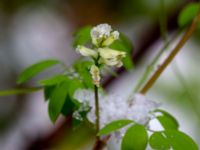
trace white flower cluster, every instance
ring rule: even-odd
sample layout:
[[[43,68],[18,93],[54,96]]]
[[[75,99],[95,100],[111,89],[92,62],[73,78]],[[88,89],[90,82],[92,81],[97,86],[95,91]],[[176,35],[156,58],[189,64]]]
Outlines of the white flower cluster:
[[[149,112],[155,109],[159,106],[159,104],[153,101],[147,99],[144,95],[140,94],[135,94],[130,100],[126,100],[122,99],[119,95],[115,95],[103,96],[101,93],[99,97],[100,112],[101,116],[100,117],[100,126],[103,127],[107,124],[115,120],[123,119],[127,119],[135,121],[135,122],[140,124],[145,125],[147,124],[150,118]],[[90,112],[87,114],[87,118],[94,124],[96,119],[95,112],[94,95],[92,91],[88,90],[80,90],[80,89],[75,92],[74,97],[82,103],[87,102],[88,104],[91,108]]]
[[[95,48],[89,48],[82,45],[78,45],[76,49],[77,52],[84,56],[91,57],[97,61],[99,65],[103,64],[109,66],[121,67],[123,65],[122,60],[126,55],[126,53],[125,52],[109,48],[109,47],[115,40],[119,39],[119,32],[117,31],[113,31],[110,25],[106,24],[101,24],[92,28],[90,33],[92,41],[92,43]],[[100,69],[97,67],[99,66],[93,65],[90,72],[93,78],[93,83],[98,86],[100,81],[100,74],[98,75],[94,75],[97,71],[96,69]],[[98,79],[99,79],[99,80],[95,80]]]
[[[114,42],[115,40],[119,38],[119,32],[117,31],[112,31],[112,29],[110,25],[106,24],[102,24],[98,25],[92,29],[90,34],[91,34],[92,39],[92,43],[96,46],[99,47],[104,46],[108,46]]]

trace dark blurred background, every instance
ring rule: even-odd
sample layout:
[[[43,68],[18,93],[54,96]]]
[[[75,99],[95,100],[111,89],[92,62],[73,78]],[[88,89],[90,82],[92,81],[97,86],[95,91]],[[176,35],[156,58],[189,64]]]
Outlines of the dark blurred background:
[[[60,59],[69,65],[75,61],[79,56],[72,47],[73,33],[80,27],[86,25],[95,25],[101,23],[109,23],[116,29],[126,34],[134,44],[133,59],[136,67],[131,71],[127,72],[123,69],[119,70],[119,76],[115,78],[110,77],[105,83],[106,88],[113,93],[120,93],[125,96],[131,92],[142,73],[152,58],[156,55],[163,43],[159,25],[160,18],[164,17],[162,11],[161,6],[164,2],[164,7],[167,24],[167,34],[170,38],[178,29],[177,22],[177,16],[182,8],[195,0],[103,0],[99,1],[89,0],[0,0],[0,90],[19,88],[15,82],[20,72],[29,65],[43,59],[50,58],[55,58]],[[42,150],[46,149],[67,150],[89,150],[94,141],[93,140],[94,133],[85,126],[80,127],[79,131],[71,129],[70,118],[61,117],[57,123],[53,125],[48,118],[47,103],[44,102],[42,92],[37,92],[32,94],[15,96],[0,97],[0,150]],[[147,94],[150,98],[163,103],[162,107],[172,113],[177,118],[181,125],[181,129],[193,137],[200,146],[200,132],[199,128],[200,122],[200,91],[199,65],[200,61],[199,40],[200,38],[197,32],[193,37],[186,45],[173,63],[167,69],[149,93]],[[56,71],[56,69],[40,75],[38,78],[43,78]],[[34,80],[31,80],[25,87],[34,85]],[[168,48],[172,49],[176,41]],[[154,128],[158,128],[155,123]]]

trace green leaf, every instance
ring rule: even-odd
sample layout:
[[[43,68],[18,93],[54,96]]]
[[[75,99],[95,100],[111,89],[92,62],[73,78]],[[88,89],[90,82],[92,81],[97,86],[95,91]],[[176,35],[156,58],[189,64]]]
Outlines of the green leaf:
[[[178,130],[178,126],[177,126],[176,122],[175,122],[170,118],[166,116],[158,116],[157,118],[165,130],[166,129],[171,129]]]
[[[197,145],[193,140],[193,139],[184,133],[176,130],[167,130],[165,131],[164,132],[164,133],[166,136],[169,142],[170,142],[173,149],[174,150],[198,150],[198,146]]]
[[[17,83],[20,84],[25,82],[30,79],[34,76],[46,69],[59,63],[61,62],[57,60],[44,60],[46,61],[42,61],[32,65],[26,69],[22,72],[17,80]]]
[[[132,126],[126,131],[124,138],[123,136],[121,147],[121,150],[145,150],[146,146],[147,148],[148,139],[148,135],[146,130],[144,126],[137,124]]]
[[[70,89],[69,87],[69,95],[72,99],[73,98],[74,92],[78,89],[84,88],[83,87],[83,85],[79,79],[71,79],[69,82],[70,87],[69,85]]]
[[[117,130],[123,127],[128,125],[129,124],[134,122],[131,120],[117,120],[115,121],[114,121],[108,124],[100,130],[98,134],[99,136],[108,134]]]
[[[68,81],[68,94],[66,99],[65,100],[64,107],[63,105],[62,112],[64,116],[68,116],[68,115],[72,114],[72,112],[80,106],[80,103],[76,100],[75,100],[73,96],[74,96],[74,92],[78,89],[83,88],[83,84],[77,79],[72,79]]]
[[[153,112],[158,112],[163,114],[163,116],[158,116],[157,118],[162,125],[165,129],[173,129],[178,130],[179,126],[179,123],[178,122],[172,115],[165,111],[160,109],[158,109]]]
[[[70,88],[67,82],[63,82],[63,83],[58,84],[53,92],[51,97],[50,98],[49,105],[48,109],[50,118],[52,122],[55,122],[57,119],[62,109],[65,102],[66,97],[67,97],[69,87]]]
[[[62,114],[66,117],[73,113],[74,110],[76,106],[74,102],[70,97],[68,94],[66,98],[61,112],[62,112]]]
[[[82,79],[83,85],[84,83],[85,88],[93,88],[94,84],[93,86],[92,78],[89,72],[90,68],[91,68],[92,62],[88,61],[81,61],[83,60],[79,61],[81,60],[77,61],[74,65],[74,68],[78,73]]]
[[[75,47],[79,45],[84,45],[88,43],[91,39],[90,32],[92,28],[91,26],[86,26],[84,27],[83,27],[76,32],[75,33],[74,35],[75,37],[73,45]]]
[[[149,143],[152,148],[158,150],[165,150],[170,149],[171,146],[167,138],[166,137],[163,132],[156,132],[152,134],[149,140]]]
[[[31,88],[27,88],[19,89],[5,90],[0,91],[0,96],[6,96],[13,95],[24,94],[34,92],[36,92],[42,89],[42,87],[33,87]]]
[[[132,41],[131,43],[130,39],[123,34],[121,32],[120,37],[120,39],[125,47],[126,47],[127,52],[132,52],[133,48]]]
[[[123,60],[124,67],[128,70],[132,69],[134,65],[133,64],[132,58],[131,55],[132,57],[132,52],[133,48],[132,43],[130,41],[125,35],[121,34],[120,33],[120,37],[119,40],[114,41],[109,47],[113,49],[122,51],[126,52],[127,55]]]
[[[61,75],[56,75],[50,78],[44,80],[40,80],[39,83],[40,84],[44,86],[45,84],[45,86],[49,86],[61,83],[61,82],[69,80],[65,75],[59,74]]]
[[[190,3],[192,4],[188,4],[181,12],[178,18],[178,23],[181,28],[185,27],[192,23],[193,20],[196,16],[197,15],[200,8],[200,7],[199,3]]]
[[[127,70],[131,70],[134,66],[131,55],[127,55],[123,60],[123,64],[124,66]]]
[[[44,95],[45,101],[49,100],[52,94],[56,87],[56,85],[51,85],[53,86],[45,86],[44,89]]]
[[[126,53],[131,53],[133,49],[132,43],[131,42],[125,35],[121,34],[120,35],[119,39],[115,41],[109,46],[110,48],[118,50],[128,52]]]

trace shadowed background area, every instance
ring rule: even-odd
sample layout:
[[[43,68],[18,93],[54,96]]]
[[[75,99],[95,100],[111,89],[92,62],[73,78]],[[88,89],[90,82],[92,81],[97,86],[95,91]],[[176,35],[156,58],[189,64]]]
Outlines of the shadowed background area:
[[[134,69],[128,72],[122,68],[118,70],[119,74],[116,78],[108,76],[105,81],[104,85],[108,91],[125,96],[130,93],[135,86],[138,80],[151,60],[158,52],[164,43],[160,31],[160,18],[163,18],[160,6],[162,0],[104,0],[100,1],[82,0],[0,0],[0,90],[19,88],[15,81],[22,70],[29,65],[43,59],[52,58],[60,59],[68,65],[72,64],[79,56],[72,47],[73,35],[78,28],[87,25],[95,25],[101,23],[108,23],[129,37],[134,46],[132,57],[135,65]],[[47,103],[44,100],[42,91],[30,94],[14,96],[0,97],[0,150],[42,150],[46,149],[67,150],[89,150],[93,142],[94,132],[86,126],[81,126],[79,130],[72,129],[71,118],[60,117],[55,125],[51,123],[48,117]],[[199,32],[196,32],[191,40],[186,45],[173,63],[167,69],[152,88],[147,94],[153,100],[163,103],[161,107],[167,110],[173,114],[181,124],[181,130],[192,136],[200,146],[200,132],[199,128],[200,122],[200,97],[199,92],[200,88],[199,69],[200,58],[199,43]],[[177,16],[182,8],[190,2],[195,2],[195,0],[164,0],[167,22],[167,33],[170,39],[178,29],[177,24]],[[50,76],[59,71],[58,67],[44,72],[22,87],[34,86],[36,80]],[[171,50],[176,42],[176,41],[167,49]],[[166,50],[166,55],[170,52]],[[153,127],[157,128],[156,123]]]

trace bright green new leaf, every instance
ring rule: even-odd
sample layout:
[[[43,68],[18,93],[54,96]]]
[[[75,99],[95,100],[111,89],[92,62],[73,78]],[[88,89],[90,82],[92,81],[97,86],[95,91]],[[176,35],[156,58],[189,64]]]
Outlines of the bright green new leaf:
[[[42,61],[32,65],[26,69],[22,72],[17,80],[17,83],[20,84],[25,82],[30,79],[34,76],[46,69],[59,63],[61,62],[57,60],[45,60],[43,61]]]
[[[162,125],[165,129],[174,129],[178,130],[179,126],[179,123],[178,122],[172,115],[165,111],[160,109],[158,109],[153,112],[158,112],[162,114],[164,116],[158,116],[157,118]]]
[[[121,147],[121,150],[145,150],[147,146],[148,140],[148,135],[146,130],[144,126],[137,124],[136,124],[132,126],[126,131],[124,138],[123,136]]]
[[[166,150],[170,149],[171,146],[168,140],[164,134],[163,132],[156,132],[152,134],[149,140],[149,143],[152,148],[156,150]]]
[[[198,146],[197,145],[193,140],[193,139],[184,133],[180,131],[174,130],[168,130],[164,131],[164,133],[165,134],[173,149],[174,150],[198,150]]]
[[[61,112],[62,109],[65,102],[65,100],[67,96],[69,87],[68,82],[65,82],[58,84],[52,94],[49,101],[48,112],[49,110],[49,116],[52,122],[55,122],[56,121],[58,117]]]
[[[157,118],[163,127],[165,129],[169,129],[178,130],[178,126],[177,126],[176,122],[173,122],[175,121],[170,118],[171,117],[165,116],[158,116]]]
[[[180,131],[176,130],[166,130],[162,132],[156,132],[152,134],[149,141],[150,145],[153,149],[160,150],[164,150],[172,148],[174,150],[198,150],[198,146],[197,145],[193,140],[193,139],[184,133]]]
[[[192,23],[193,19],[195,18],[198,13],[199,9],[200,11],[200,7],[199,3],[190,3],[192,4],[188,4],[181,12],[178,18],[178,23],[181,28],[185,27]]]
[[[134,66],[131,55],[127,55],[123,60],[123,64],[124,66],[127,70],[131,70]]]
[[[69,95],[72,99],[73,98],[74,92],[78,89],[84,88],[83,87],[83,86],[82,82],[78,79],[71,79],[69,82],[69,88],[70,86],[69,91]]]
[[[44,86],[49,86],[61,83],[61,82],[69,80],[66,75],[59,74],[61,75],[56,75],[50,78],[44,80],[40,80],[39,83]]]
[[[126,126],[131,123],[133,123],[133,121],[131,120],[117,120],[115,121],[114,121],[108,124],[100,130],[98,134],[99,136],[108,134],[117,130]]]
[[[83,27],[76,32],[75,33],[74,35],[75,37],[73,45],[75,47],[79,45],[84,45],[90,41],[91,39],[90,32],[92,28],[91,26],[86,26],[84,27]]]

